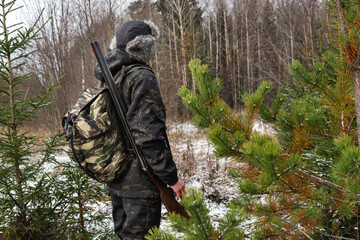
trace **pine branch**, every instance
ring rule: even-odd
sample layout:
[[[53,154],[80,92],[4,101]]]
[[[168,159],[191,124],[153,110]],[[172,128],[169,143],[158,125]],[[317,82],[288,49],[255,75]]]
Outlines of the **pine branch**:
[[[313,238],[312,238],[305,232],[301,229],[302,228],[295,225],[296,224],[291,223],[285,219],[282,220],[295,228],[293,229],[297,229],[298,230],[308,238],[308,239],[313,240]],[[304,218],[299,220],[299,222],[300,222],[306,218],[308,217],[304,217]]]
[[[216,239],[216,240],[220,240],[224,238],[224,235],[225,237],[227,233],[235,226],[240,222],[242,221],[234,221],[224,232],[221,236]]]
[[[350,238],[338,236],[325,233],[318,230],[313,227],[310,226],[310,229],[311,227],[313,231],[322,235],[328,237],[332,239],[336,239],[349,240],[357,240],[354,238]]]
[[[209,240],[209,237],[206,230],[204,225],[202,221],[198,211],[195,210],[196,217],[199,222],[200,225],[202,229],[204,234],[205,234],[206,240]]]
[[[178,224],[175,224],[174,227],[181,230],[182,232],[186,234],[187,233],[199,238],[201,237],[197,234],[190,231],[188,231],[190,230]]]
[[[347,194],[345,193],[350,193],[350,191],[338,185],[321,178],[317,177],[306,172],[302,170],[298,169],[295,173],[295,175],[304,180],[308,180],[318,185],[324,185],[336,190],[342,193]]]

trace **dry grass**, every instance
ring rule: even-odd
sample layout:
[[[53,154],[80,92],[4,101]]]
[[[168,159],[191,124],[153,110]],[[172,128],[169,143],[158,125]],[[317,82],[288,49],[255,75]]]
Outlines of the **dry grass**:
[[[228,171],[232,168],[241,169],[246,168],[246,164],[230,159],[220,159],[213,155],[213,148],[206,138],[206,131],[197,129],[188,125],[187,123],[181,123],[176,125],[169,125],[169,134],[168,134],[174,160],[176,162],[180,176],[186,183],[200,188],[204,193],[206,198],[219,203],[220,202],[227,199],[231,199],[234,195],[234,190],[236,185],[235,181],[228,177]]]
[[[53,136],[58,133],[55,133],[53,132],[48,129],[43,128],[39,127],[29,126],[24,126],[26,127],[22,127],[19,131],[20,133],[24,133],[26,132],[30,134],[32,136],[39,137],[41,139],[45,139],[50,137],[54,137]]]

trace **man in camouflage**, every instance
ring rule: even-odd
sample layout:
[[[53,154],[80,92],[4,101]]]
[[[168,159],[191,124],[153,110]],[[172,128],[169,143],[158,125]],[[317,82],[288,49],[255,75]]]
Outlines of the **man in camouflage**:
[[[160,29],[150,21],[129,21],[120,26],[110,47],[110,52],[104,57],[113,76],[117,75],[123,66],[128,73],[123,81],[116,85],[127,107],[126,117],[132,134],[136,143],[140,148],[149,165],[160,179],[174,190],[178,198],[184,193],[185,187],[184,182],[178,178],[176,165],[174,163],[167,138],[165,122],[166,116],[164,107],[156,77],[147,65],[154,53],[156,42],[160,36]],[[148,176],[143,170],[138,159],[132,157],[132,163],[125,176],[107,185],[112,200],[114,225],[116,235],[124,240],[137,239],[143,239],[151,227],[160,225],[161,207],[160,194]],[[95,66],[95,76],[102,81],[102,74],[100,68]],[[138,65],[143,66],[134,71],[130,70]]]

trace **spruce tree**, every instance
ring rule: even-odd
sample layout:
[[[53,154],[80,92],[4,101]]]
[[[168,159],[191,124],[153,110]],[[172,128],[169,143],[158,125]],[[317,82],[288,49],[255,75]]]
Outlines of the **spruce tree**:
[[[57,161],[57,168],[59,171],[56,178],[61,191],[65,193],[61,204],[58,208],[58,226],[59,230],[58,234],[65,239],[76,239],[80,240],[95,239],[102,239],[106,240],[111,239],[116,239],[111,222],[111,218],[108,193],[103,185],[91,179],[72,161]]]
[[[27,72],[26,64],[31,58],[35,50],[33,46],[39,37],[39,32],[43,26],[38,26],[38,20],[29,28],[24,28],[21,23],[9,25],[7,19],[19,9],[14,7],[16,1],[8,1],[2,0],[0,6],[0,103],[0,239],[109,239],[114,238],[112,227],[108,225],[110,216],[105,203],[108,198],[104,187],[89,178],[70,161],[58,161],[56,157],[63,144],[55,133],[53,137],[47,139],[41,138],[26,130],[26,124],[36,120],[41,110],[49,106],[52,100],[51,95],[57,89],[59,80],[52,81],[39,95],[30,96],[34,89],[24,89],[22,84],[31,77],[33,73]]]
[[[0,75],[1,83],[0,90],[1,94],[0,117],[0,214],[1,218],[0,231],[0,237],[8,239],[50,239],[56,232],[56,205],[60,200],[58,196],[60,195],[56,181],[52,181],[52,177],[44,171],[44,165],[53,160],[54,147],[59,144],[56,138],[45,141],[45,148],[39,151],[40,139],[25,131],[23,127],[26,122],[33,121],[39,110],[49,105],[50,96],[56,88],[57,81],[52,82],[39,96],[30,97],[27,92],[21,90],[21,84],[30,77],[31,73],[24,72],[23,67],[33,52],[32,43],[38,37],[38,33],[42,26],[37,27],[37,21],[29,28],[25,29],[19,24],[9,25],[7,21],[10,13],[19,9],[14,9],[15,1],[2,0],[0,6],[0,39]]]

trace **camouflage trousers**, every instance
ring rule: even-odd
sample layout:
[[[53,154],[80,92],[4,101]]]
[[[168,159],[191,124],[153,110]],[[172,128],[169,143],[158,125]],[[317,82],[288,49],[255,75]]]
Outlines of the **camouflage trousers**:
[[[145,235],[148,233],[148,230],[155,226],[159,227],[160,223],[161,213],[161,199],[152,199],[130,198],[125,198],[113,195],[111,195],[112,204],[113,208],[113,216],[115,233],[120,239],[125,240],[143,240]]]

